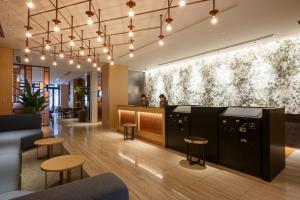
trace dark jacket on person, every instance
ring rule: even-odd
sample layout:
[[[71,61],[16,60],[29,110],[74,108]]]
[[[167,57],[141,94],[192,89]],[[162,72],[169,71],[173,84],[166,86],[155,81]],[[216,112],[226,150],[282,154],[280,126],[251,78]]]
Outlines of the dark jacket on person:
[[[168,105],[168,101],[166,100],[162,100],[164,101],[160,101],[160,107],[167,107]]]
[[[146,100],[141,100],[141,106],[145,107],[149,106],[149,102],[148,99],[144,99]]]

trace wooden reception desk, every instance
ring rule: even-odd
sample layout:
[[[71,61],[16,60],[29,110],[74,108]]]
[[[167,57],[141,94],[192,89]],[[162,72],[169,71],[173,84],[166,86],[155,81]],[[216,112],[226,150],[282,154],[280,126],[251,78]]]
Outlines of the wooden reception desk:
[[[117,116],[118,118],[118,128],[117,126],[118,131],[123,131],[122,125],[125,123],[134,123],[137,125],[136,136],[146,140],[160,145],[165,146],[165,108],[151,107],[126,106],[118,106]]]

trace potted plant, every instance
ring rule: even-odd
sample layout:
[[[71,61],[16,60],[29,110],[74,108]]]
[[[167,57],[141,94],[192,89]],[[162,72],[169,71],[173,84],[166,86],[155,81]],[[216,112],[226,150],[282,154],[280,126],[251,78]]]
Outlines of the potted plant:
[[[85,101],[85,95],[87,94],[86,89],[86,87],[84,86],[76,86],[75,89],[75,93],[79,96],[81,107],[81,109],[78,114],[79,120],[79,122],[86,122],[87,110],[86,112]]]
[[[25,79],[25,84],[24,91],[20,90],[21,95],[18,98],[19,102],[23,105],[24,113],[29,114],[40,114],[41,111],[45,109],[44,108],[48,106],[46,103],[45,105],[46,99],[40,92],[40,90],[39,88],[36,92],[32,92],[32,88],[28,81],[26,80]]]

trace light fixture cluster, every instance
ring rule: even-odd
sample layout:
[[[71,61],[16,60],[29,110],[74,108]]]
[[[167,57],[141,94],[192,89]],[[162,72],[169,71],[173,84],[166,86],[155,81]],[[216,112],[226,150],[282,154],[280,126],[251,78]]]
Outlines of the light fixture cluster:
[[[93,0],[89,0],[89,10],[88,10],[85,12],[88,17],[87,21],[87,25],[92,26],[94,23],[92,17],[94,15],[94,11],[93,13],[91,9],[92,1]]]
[[[26,30],[25,35],[27,38],[31,38],[32,36],[31,32],[32,28],[30,25],[30,8],[28,8],[28,11],[27,24],[25,27]]]
[[[161,46],[165,45],[164,44],[164,40],[162,39],[164,39],[163,30],[163,21],[162,17],[164,16],[160,15],[160,35],[158,36],[159,38],[159,42],[157,43]]]
[[[129,7],[128,16],[128,17],[133,18],[135,15],[135,11],[134,13],[133,8],[134,6],[135,8],[136,4],[133,0],[129,0],[126,5]]]
[[[87,62],[92,63],[92,66],[99,71],[100,69],[100,54],[98,54],[98,62],[96,58],[96,47],[92,48],[90,38],[83,38],[84,30],[81,30],[81,36],[79,40],[75,41],[74,30],[74,17],[71,15],[71,20],[70,27],[68,28],[61,29],[59,25],[62,22],[58,19],[59,9],[61,9],[58,4],[58,0],[55,0],[55,8],[52,10],[55,11],[55,16],[52,20],[54,26],[50,30],[50,21],[47,22],[47,31],[43,34],[46,34],[46,40],[43,36],[41,56],[41,60],[46,60],[45,51],[49,52],[51,48],[50,34],[51,32],[58,33],[62,30],[70,29],[69,41],[63,42],[63,34],[60,35],[60,43],[51,45],[54,47],[53,54],[53,65],[57,66],[56,57],[58,56],[62,59],[64,58],[66,52],[70,52],[69,59],[69,64],[74,64],[73,56],[74,51],[78,53],[74,57],[77,58],[77,68],[80,68],[80,56],[87,56]],[[111,44],[111,39],[107,32],[107,27],[105,23],[102,27],[103,22],[101,20],[101,10],[98,8],[98,15],[92,11],[92,0],[87,0],[88,6],[88,10],[84,13],[88,16],[86,23],[88,27],[92,26],[98,22],[98,27],[96,33],[97,34],[96,41],[102,44],[102,50],[110,64],[110,65],[114,65],[114,44]],[[160,16],[159,27],[160,31],[158,43],[159,46],[163,46],[165,42],[164,41],[165,36],[163,32],[164,28],[166,32],[171,32],[173,29],[172,24],[174,20],[171,16],[171,9],[178,7],[184,7],[191,4],[186,2],[185,0],[178,0],[178,5],[172,6],[172,1],[168,0],[167,8],[161,9],[167,11],[165,20],[161,14]],[[126,4],[128,7],[128,15],[129,19],[128,32],[129,42],[123,44],[128,44],[129,50],[128,54],[130,58],[134,57],[135,48],[134,43],[135,26],[133,24],[133,18],[137,15],[147,14],[148,12],[136,14],[133,10],[137,3],[133,0],[128,0]],[[29,47],[29,39],[33,36],[31,32],[33,28],[30,26],[31,18],[30,12],[34,5],[33,0],[26,0],[26,4],[28,8],[28,15],[25,35],[26,37],[26,46],[24,50],[25,54],[24,59],[25,62],[29,62],[28,54],[32,51]],[[217,14],[218,16],[219,11],[216,7],[216,0],[212,0],[213,4],[213,9],[208,13],[212,16],[210,22],[214,25],[218,23]],[[68,42],[69,44],[70,51],[64,51],[63,44]],[[80,40],[81,46],[76,50],[73,49]],[[93,18],[94,14],[96,16],[98,21],[94,23]],[[83,41],[88,40],[88,49],[83,46],[87,46]],[[56,45],[60,45],[60,50],[56,51]],[[86,55],[87,49],[88,51],[88,55]],[[93,48],[93,53],[90,52]]]
[[[171,17],[171,12],[170,5],[171,7],[171,2],[172,1],[168,0],[168,5],[167,14],[167,18],[165,20],[166,24],[167,23],[166,27],[166,31],[169,32],[173,31],[171,30],[173,29],[171,24],[173,20]]]
[[[219,11],[220,10],[216,9],[216,4],[215,0],[213,0],[213,8],[210,12],[211,18],[211,23],[212,25],[216,25],[218,22],[217,13],[218,15]]]
[[[26,0],[26,4],[29,9],[32,9],[34,6],[34,4],[32,0]]]
[[[75,40],[75,38],[73,34],[74,17],[72,15],[71,18],[71,28],[70,26],[71,31],[71,35],[68,37],[70,38],[70,42],[69,43],[71,47],[75,46],[74,38]]]
[[[61,32],[60,31],[59,23],[60,24],[61,23],[59,19],[58,21],[58,0],[56,0],[55,11],[55,19],[51,20],[54,22],[54,26],[53,29],[55,33]]]
[[[102,10],[98,9],[98,13],[99,17],[98,22],[98,31],[95,33],[98,35],[97,40],[98,42],[102,42],[102,38],[101,33],[102,35],[101,28],[101,11]]]

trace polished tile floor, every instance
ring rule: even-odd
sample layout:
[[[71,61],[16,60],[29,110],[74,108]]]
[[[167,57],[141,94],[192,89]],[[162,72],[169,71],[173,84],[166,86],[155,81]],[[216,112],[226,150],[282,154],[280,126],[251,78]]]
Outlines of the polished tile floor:
[[[54,123],[53,133],[58,136],[60,135],[65,138],[64,146],[71,154],[83,154],[87,159],[84,168],[87,173],[92,176],[105,172],[112,172],[119,176],[128,186],[130,193],[130,199],[151,199],[155,200],[164,199],[181,199],[185,200],[200,199],[207,200],[211,199],[220,200],[224,199],[257,200],[273,200],[300,199],[300,149],[294,152],[286,159],[286,168],[271,183],[265,182],[263,180],[250,176],[216,165],[208,163],[206,168],[199,166],[191,166],[187,163],[183,154],[148,143],[138,139],[131,141],[123,141],[123,135],[112,131],[103,129],[100,123],[91,124],[85,123],[78,123],[71,119],[62,119]]]

